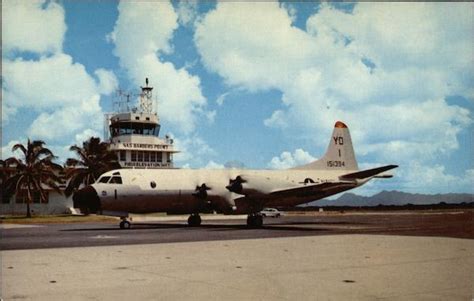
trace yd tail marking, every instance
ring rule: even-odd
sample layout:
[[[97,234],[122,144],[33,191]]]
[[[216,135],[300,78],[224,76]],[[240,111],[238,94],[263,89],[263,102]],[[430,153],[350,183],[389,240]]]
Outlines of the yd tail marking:
[[[343,137],[333,137],[333,138],[335,145],[342,145],[344,144],[344,140]]]

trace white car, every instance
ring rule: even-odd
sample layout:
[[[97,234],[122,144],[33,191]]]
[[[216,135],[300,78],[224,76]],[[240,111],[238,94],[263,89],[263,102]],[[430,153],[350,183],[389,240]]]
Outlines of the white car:
[[[281,216],[282,215],[280,211],[274,208],[265,208],[259,213],[264,217],[272,217],[277,218]]]

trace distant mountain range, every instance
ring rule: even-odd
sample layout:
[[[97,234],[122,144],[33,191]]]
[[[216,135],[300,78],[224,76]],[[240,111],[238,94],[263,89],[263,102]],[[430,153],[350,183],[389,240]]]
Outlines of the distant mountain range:
[[[404,205],[409,204],[418,205],[437,204],[442,203],[450,204],[469,203],[474,202],[474,194],[461,194],[457,193],[439,194],[430,195],[426,194],[415,194],[397,191],[383,191],[372,196],[362,196],[351,193],[346,193],[334,200],[329,200],[325,199],[309,203],[302,206],[319,206],[317,207],[326,206],[367,206],[390,205]]]

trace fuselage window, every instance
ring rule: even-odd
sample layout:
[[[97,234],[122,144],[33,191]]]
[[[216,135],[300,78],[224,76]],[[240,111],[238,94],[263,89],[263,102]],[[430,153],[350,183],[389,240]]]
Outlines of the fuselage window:
[[[153,189],[157,187],[155,186],[157,186],[155,181],[151,181],[150,184],[151,188],[153,188]]]
[[[115,176],[110,180],[110,184],[122,184],[122,178],[120,177]]]
[[[111,177],[109,176],[105,176],[100,178],[98,183],[107,183]]]

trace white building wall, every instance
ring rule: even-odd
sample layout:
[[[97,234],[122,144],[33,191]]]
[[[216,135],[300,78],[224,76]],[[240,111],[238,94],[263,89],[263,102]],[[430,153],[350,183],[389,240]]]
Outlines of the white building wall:
[[[49,202],[44,204],[34,203],[30,204],[31,213],[34,215],[44,215],[63,214],[67,214],[71,213],[71,209],[73,206],[72,196],[67,199],[65,196],[53,191],[49,191]],[[10,204],[0,204],[0,215],[26,215],[26,210],[27,206],[26,203],[15,203],[15,197],[13,196],[10,200]]]

